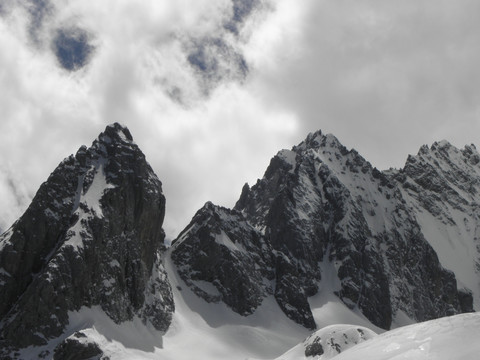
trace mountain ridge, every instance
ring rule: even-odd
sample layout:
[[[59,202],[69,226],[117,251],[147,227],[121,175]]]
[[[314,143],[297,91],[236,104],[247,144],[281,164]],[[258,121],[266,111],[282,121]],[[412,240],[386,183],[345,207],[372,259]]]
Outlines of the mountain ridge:
[[[281,150],[273,157],[262,178],[252,186],[245,184],[236,205],[231,209],[206,202],[166,251],[163,224],[165,201],[160,181],[125,127],[116,123],[105,128],[89,149],[84,145],[73,155],[64,160],[41,187],[24,215],[0,237],[0,330],[1,358],[22,358],[22,352],[12,355],[12,351],[34,345],[44,358],[61,358],[77,352],[102,358],[105,342],[116,340],[93,330],[94,320],[84,329],[78,316],[97,316],[110,324],[98,328],[140,326],[151,327],[153,344],[141,347],[160,355],[173,350],[162,349],[162,333],[171,341],[184,323],[190,323],[217,338],[229,325],[215,318],[215,309],[245,329],[256,324],[265,336],[277,344],[286,333],[273,331],[271,315],[295,337],[331,323],[342,312],[358,326],[386,329],[416,322],[472,311],[480,305],[480,218],[477,214],[480,201],[480,155],[473,144],[460,149],[444,141],[421,147],[417,155],[409,156],[403,168],[379,171],[355,150],[345,148],[335,136],[317,131],[289,150]],[[191,317],[200,316],[203,320],[184,319],[186,312]],[[331,308],[333,318],[326,321]],[[72,315],[79,324],[72,325]]]
[[[233,209],[245,216],[236,215],[239,223],[247,223],[257,231],[256,237],[261,239],[274,255],[265,268],[274,269],[274,275],[265,276],[264,280],[256,279],[256,285],[275,279],[274,293],[280,306],[288,317],[312,330],[315,326],[307,299],[317,293],[322,276],[319,264],[327,254],[328,261],[333,262],[343,287],[336,294],[350,308],[358,307],[375,325],[388,329],[399,311],[416,321],[472,310],[471,290],[457,287],[455,276],[440,265],[437,255],[422,233],[415,214],[411,213],[396,174],[380,172],[354,150],[348,150],[331,134],[323,135],[321,130],[308,135],[304,141],[290,150],[282,150],[273,157],[263,177],[253,186],[245,185],[239,200]],[[224,231],[227,235],[235,232],[230,222],[220,223],[218,214],[210,217],[217,224],[209,230],[203,227],[200,235],[193,232],[189,239],[183,231],[181,241],[200,244],[197,250],[208,257],[214,252],[217,259],[220,247],[230,249],[227,258],[238,251],[215,240],[217,250],[201,246]],[[221,272],[202,276],[202,268],[197,267],[190,270],[196,280],[207,281],[221,277]],[[174,259],[193,254],[186,251],[182,254],[178,244],[172,255]],[[236,265],[248,273],[251,267],[237,260]],[[247,285],[247,289],[255,293],[258,286]],[[226,237],[234,244],[238,242],[233,235]],[[233,295],[222,286],[225,297]],[[268,294],[267,287],[261,296]],[[262,268],[261,264],[255,263],[256,267]]]

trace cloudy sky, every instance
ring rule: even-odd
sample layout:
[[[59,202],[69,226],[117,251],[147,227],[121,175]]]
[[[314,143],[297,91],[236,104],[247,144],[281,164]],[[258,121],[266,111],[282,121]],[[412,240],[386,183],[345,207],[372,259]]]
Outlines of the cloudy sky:
[[[272,156],[279,150],[299,143],[308,133],[319,129],[335,134],[345,146],[356,149],[375,166],[381,169],[402,166],[408,154],[415,153],[421,145],[445,138],[458,147],[471,143],[480,144],[480,4],[477,0],[209,0],[105,0],[92,2],[80,0],[0,0],[0,229],[5,230],[25,209],[38,187],[63,158],[75,152],[83,144],[89,145],[108,123],[119,122],[127,126],[161,180],[167,200],[166,232],[173,238],[208,199],[223,206],[233,206],[245,182],[253,183],[262,175]]]

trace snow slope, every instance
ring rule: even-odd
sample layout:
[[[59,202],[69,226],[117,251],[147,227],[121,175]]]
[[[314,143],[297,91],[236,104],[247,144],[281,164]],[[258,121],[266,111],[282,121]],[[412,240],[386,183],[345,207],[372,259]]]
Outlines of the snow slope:
[[[166,267],[173,291],[176,308],[172,323],[163,340],[164,349],[158,352],[162,359],[182,360],[192,359],[192,355],[204,359],[244,359],[248,358],[271,359],[292,347],[309,334],[308,330],[288,319],[279,308],[273,297],[266,298],[262,304],[254,314],[246,317],[236,314],[223,303],[208,303],[194,294],[181,279],[167,254]]]
[[[245,317],[235,313],[223,303],[208,303],[194,294],[181,280],[167,253],[165,266],[174,292],[175,310],[172,323],[166,334],[156,331],[150,324],[145,325],[137,316],[133,321],[116,324],[99,307],[89,308],[83,307],[79,312],[69,312],[70,323],[63,336],[40,348],[27,348],[22,351],[21,358],[29,359],[47,349],[51,354],[45,358],[50,360],[55,347],[67,337],[78,331],[88,336],[88,340],[97,343],[111,360],[144,359],[179,360],[202,359],[230,359],[234,360],[255,359],[274,359],[292,348],[310,335],[310,331],[288,319],[279,307],[273,296],[267,297],[254,314]],[[367,333],[374,333],[364,327],[372,329],[376,332],[383,331],[375,327],[358,311],[348,309],[333,293],[337,280],[334,276],[330,276],[317,296],[310,299],[317,324],[338,328],[338,323],[352,323],[346,327],[354,329],[361,328]],[[295,359],[291,357],[285,359]]]
[[[480,356],[480,313],[469,313],[429,321],[404,327],[390,331],[378,336],[371,340],[360,344],[336,356],[334,360],[356,360],[360,359],[379,360],[400,360],[404,359],[415,360],[451,360],[455,359],[468,360],[478,360]]]
[[[163,339],[164,350],[159,350],[162,359],[190,360],[193,352],[199,359],[271,359],[277,357],[304,339],[310,334],[308,330],[288,319],[272,296],[267,297],[253,315],[244,317],[235,313],[223,303],[208,303],[194,294],[185,284],[176,271],[167,253],[166,269],[174,292],[176,308],[172,324]],[[374,326],[358,311],[353,311],[339,301],[333,293],[335,284],[338,280],[335,275],[325,269],[326,280],[323,287],[317,296],[310,299],[316,323],[323,326],[345,322],[372,329],[377,332],[382,330]]]

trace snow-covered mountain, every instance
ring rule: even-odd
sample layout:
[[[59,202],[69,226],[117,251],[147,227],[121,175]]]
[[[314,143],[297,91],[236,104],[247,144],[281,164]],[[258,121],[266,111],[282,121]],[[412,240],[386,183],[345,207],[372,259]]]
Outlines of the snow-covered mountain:
[[[480,167],[476,160],[479,155],[472,145],[461,151],[446,143],[433,145],[431,149],[423,147],[417,157],[410,157],[404,169],[381,172],[374,168],[354,150],[348,150],[333,136],[319,132],[309,135],[305,141],[289,150],[282,150],[273,158],[264,176],[251,188],[246,184],[233,211],[208,203],[201,209],[173,245],[172,257],[186,283],[207,301],[222,301],[240,314],[247,315],[254,312],[263,299],[272,294],[285,314],[294,321],[310,329],[317,327],[314,317],[315,308],[308,302],[311,297],[324,291],[325,279],[332,276],[336,281],[331,290],[350,309],[359,311],[375,325],[384,329],[407,322],[422,321],[472,310],[472,297],[480,300],[478,267],[477,228],[479,224],[475,209],[477,205]],[[461,265],[453,265],[449,255],[466,260]],[[442,256],[440,260],[435,250]]]
[[[403,169],[380,172],[354,151],[346,149],[334,136],[315,132],[290,150],[283,150],[273,157],[262,179],[252,186],[245,185],[233,210],[207,202],[167,250],[163,244],[165,204],[161,184],[127,129],[118,124],[108,126],[89,148],[83,147],[74,155],[64,160],[42,185],[24,215],[0,237],[0,359],[64,358],[159,359],[246,359],[325,359],[362,349],[375,342],[381,348],[385,330],[427,320],[473,311],[480,306],[479,223],[477,207],[480,202],[480,156],[473,145],[460,150],[444,141],[421,149],[418,155],[409,157]],[[451,317],[452,337],[457,336],[456,319],[467,319],[469,329],[478,325],[478,314]]]

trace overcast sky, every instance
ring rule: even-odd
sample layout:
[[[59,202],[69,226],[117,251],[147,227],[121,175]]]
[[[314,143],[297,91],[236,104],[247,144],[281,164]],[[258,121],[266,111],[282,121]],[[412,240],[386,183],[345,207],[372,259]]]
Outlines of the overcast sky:
[[[375,166],[381,169],[402,166],[408,154],[416,153],[421,145],[444,139],[459,147],[472,143],[480,144],[480,1],[476,0],[176,0],[100,1],[66,0],[1,0],[0,8],[0,229],[4,230],[23,212],[39,186],[63,158],[75,152],[83,144],[89,145],[108,123],[119,122],[128,127],[162,182],[167,200],[167,214],[164,226],[170,239],[177,235],[206,201],[233,207],[245,182],[252,184],[263,175],[271,157],[281,148],[290,148],[318,129],[335,134],[346,147],[356,149]]]

